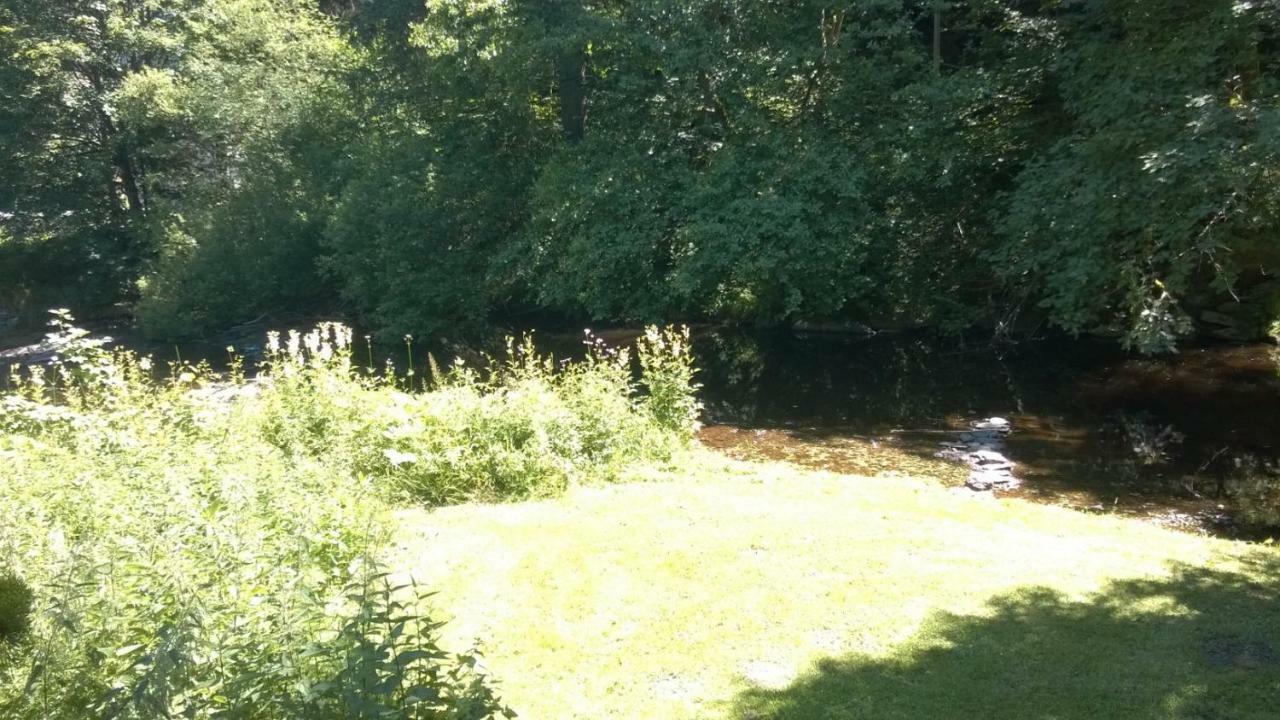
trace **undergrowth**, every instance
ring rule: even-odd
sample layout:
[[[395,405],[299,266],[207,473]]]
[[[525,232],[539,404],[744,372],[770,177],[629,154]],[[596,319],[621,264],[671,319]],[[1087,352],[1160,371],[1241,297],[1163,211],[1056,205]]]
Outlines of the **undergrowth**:
[[[328,323],[307,334],[271,335],[266,366],[250,380],[234,355],[230,372],[217,376],[206,366],[176,365],[162,373],[148,357],[93,346],[60,314],[53,335],[65,353],[51,364],[12,371],[0,404],[0,573],[5,579],[4,636],[0,638],[0,716],[7,718],[486,718],[507,714],[480,665],[478,651],[455,655],[440,648],[417,587],[394,585],[378,558],[388,539],[391,501],[408,498],[431,503],[547,496],[575,483],[612,480],[627,463],[666,458],[689,439],[696,420],[686,333],[652,330],[636,350],[645,372],[634,382],[628,353],[594,346],[585,361],[564,365],[537,354],[529,341],[511,345],[507,358],[483,370],[458,363],[434,371],[428,391],[410,392],[404,379],[355,367],[349,329]]]

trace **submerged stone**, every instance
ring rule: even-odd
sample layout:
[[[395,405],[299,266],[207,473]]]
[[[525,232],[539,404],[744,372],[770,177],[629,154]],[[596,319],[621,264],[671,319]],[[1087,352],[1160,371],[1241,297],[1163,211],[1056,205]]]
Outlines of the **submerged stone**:
[[[1004,438],[1013,432],[1011,424],[1006,418],[993,417],[973,422],[970,430],[959,433],[958,440],[941,443],[943,449],[936,453],[937,457],[963,463],[972,469],[965,483],[966,487],[976,491],[1016,488],[1021,482],[1013,474],[1015,463],[1003,454]]]

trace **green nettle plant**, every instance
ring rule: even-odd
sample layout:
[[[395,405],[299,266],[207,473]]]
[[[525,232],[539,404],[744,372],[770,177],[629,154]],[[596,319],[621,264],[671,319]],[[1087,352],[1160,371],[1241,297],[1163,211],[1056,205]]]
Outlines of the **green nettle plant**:
[[[582,363],[559,364],[534,352],[531,341],[510,345],[507,359],[482,372],[459,364],[435,373],[430,391],[411,393],[393,372],[374,374],[353,366],[350,329],[333,323],[268,339],[269,357],[261,373],[249,380],[234,353],[229,373],[217,376],[204,365],[175,364],[162,372],[150,357],[98,347],[61,312],[52,323],[61,356],[49,365],[11,370],[0,404],[0,605],[0,717],[80,720],[88,718],[487,718],[511,715],[499,702],[474,650],[458,653],[441,648],[417,587],[382,567],[378,556],[390,537],[389,501],[402,497],[431,503],[511,499],[552,494],[574,483],[615,479],[629,462],[667,457],[690,438],[695,416],[686,333],[653,329],[639,348],[643,374],[634,381],[627,353],[596,347]]]

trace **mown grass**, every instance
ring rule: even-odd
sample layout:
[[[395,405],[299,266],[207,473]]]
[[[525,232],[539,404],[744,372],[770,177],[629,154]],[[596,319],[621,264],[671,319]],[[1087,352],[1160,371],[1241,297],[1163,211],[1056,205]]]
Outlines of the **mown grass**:
[[[1173,532],[1133,520],[979,496],[923,478],[844,476],[778,464],[740,462],[699,450],[674,470],[637,474],[634,483],[576,490],[559,499],[503,506],[473,505],[398,513],[398,568],[429,580],[440,618],[448,618],[445,641],[463,647],[477,637],[485,640],[488,667],[504,681],[504,697],[521,716],[533,718],[1272,718],[1280,698],[1280,559],[1274,549]]]

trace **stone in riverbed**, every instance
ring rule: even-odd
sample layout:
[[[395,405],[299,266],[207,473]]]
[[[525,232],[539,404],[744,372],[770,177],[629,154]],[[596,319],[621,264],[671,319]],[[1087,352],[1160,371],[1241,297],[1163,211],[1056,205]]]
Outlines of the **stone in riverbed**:
[[[997,433],[1001,435],[1008,435],[1012,430],[1010,422],[1006,419],[1001,417],[991,417],[984,420],[977,421],[971,424],[974,431],[990,433]]]
[[[1006,437],[1012,433],[1011,423],[1003,417],[991,417],[972,422],[969,429],[958,434],[959,442],[951,441],[941,443],[942,449],[935,456],[945,459],[962,462],[971,469],[965,484],[967,488],[977,491],[1001,490],[1015,488],[1021,483],[1013,474],[1015,463],[1003,454]]]
[[[986,491],[996,489],[1011,489],[1019,486],[1019,481],[1011,474],[1005,471],[992,471],[983,469],[970,472],[965,484],[969,489],[980,491]]]
[[[1006,463],[1010,462],[1005,456],[998,452],[992,450],[984,449],[972,452],[970,455],[977,464],[983,464]]]
[[[990,480],[978,474],[974,473],[969,476],[965,484],[969,489],[976,491],[988,491],[992,489],[993,485]]]
[[[984,472],[992,472],[1011,473],[1013,469],[1014,465],[1010,460],[1002,463],[990,463],[978,464],[975,469]]]

